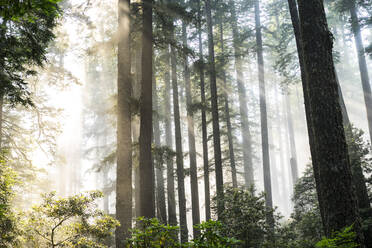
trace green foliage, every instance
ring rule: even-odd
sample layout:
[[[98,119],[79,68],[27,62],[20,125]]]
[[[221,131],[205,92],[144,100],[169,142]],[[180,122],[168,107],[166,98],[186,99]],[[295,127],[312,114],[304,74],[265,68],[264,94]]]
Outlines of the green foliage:
[[[314,247],[317,241],[321,240],[324,235],[321,218],[316,189],[315,178],[314,178],[312,166],[308,165],[303,176],[298,180],[295,186],[293,198],[294,206],[294,211],[291,217],[293,220],[289,226],[297,235],[297,243],[302,247],[306,248]],[[355,128],[346,128],[345,131],[352,169],[361,165],[366,175],[370,175],[372,169],[371,159],[369,157],[369,151],[368,144],[365,143],[363,139],[363,132]],[[367,185],[369,189],[369,193],[371,194],[371,177],[367,178]],[[363,219],[363,226],[367,229],[370,224],[367,223],[368,219]],[[328,241],[324,241],[325,244]]]
[[[137,219],[137,227],[131,230],[132,234],[131,238],[127,240],[127,247],[136,248],[165,247],[182,247],[177,238],[177,234],[179,227],[161,224],[158,219],[154,218],[152,219],[148,219],[141,217]]]
[[[322,222],[318,203],[317,196],[315,181],[313,174],[313,170],[311,165],[308,165],[305,171],[303,176],[299,178],[295,186],[293,199],[294,205],[294,210],[292,215],[293,223],[291,223],[292,228],[295,230],[298,236],[298,242],[304,247],[314,247],[314,244],[324,235],[322,226]]]
[[[0,5],[0,45],[2,49],[0,51],[0,78],[2,82],[0,89],[0,93],[4,95],[11,103],[21,103],[25,105],[31,104],[30,96],[25,78],[31,75],[35,75],[36,71],[31,68],[35,65],[41,66],[45,59],[45,55],[48,44],[54,38],[53,29],[56,25],[56,21],[60,13],[58,6],[59,0],[30,0],[26,1],[12,0],[1,0]]]
[[[30,21],[36,21],[35,17],[29,14],[30,12],[35,11],[41,11],[46,14],[54,15],[54,13],[57,9],[57,4],[62,0],[29,0],[25,1],[15,0],[0,0],[0,16],[6,19],[19,20],[26,17]]]
[[[225,190],[223,199],[214,198],[212,208],[216,213],[217,209],[217,201],[223,201],[224,209],[219,216],[219,220],[222,224],[221,228],[224,235],[230,237],[235,237],[240,240],[245,244],[245,247],[259,247],[264,243],[265,237],[269,230],[269,227],[266,221],[266,216],[272,214],[272,210],[268,210],[265,206],[265,197],[263,193],[256,196],[253,188],[249,190],[227,187]]]
[[[336,232],[333,238],[324,238],[316,244],[316,248],[352,248],[359,247],[359,246],[355,241],[356,236],[355,232],[352,231],[352,226],[346,228],[340,232]]]
[[[241,242],[234,238],[230,238],[223,235],[223,227],[220,222],[211,220],[207,221],[195,226],[199,230],[200,234],[199,236],[194,238],[191,242],[183,244],[179,243],[178,237],[179,227],[161,224],[156,218],[148,219],[141,217],[137,219],[137,227],[131,230],[132,234],[131,238],[127,240],[127,248],[161,248],[165,247],[202,248],[213,248],[234,247]]]
[[[242,242],[233,237],[228,237],[224,235],[224,226],[218,221],[210,220],[195,226],[200,231],[200,235],[194,239],[192,241],[189,245],[189,247],[202,248],[213,248],[235,247]]]
[[[104,243],[106,239],[113,235],[112,230],[119,225],[118,221],[96,209],[95,200],[103,196],[101,192],[94,191],[84,194],[77,195],[66,198],[57,198],[54,192],[47,194],[43,196],[43,201],[40,205],[34,206],[32,210],[24,221],[24,236],[25,244],[30,247],[73,247],[77,248],[94,247],[106,247]]]
[[[357,166],[361,166],[365,176],[366,184],[370,200],[372,200],[372,158],[369,156],[370,152],[370,144],[366,142],[363,137],[364,135],[364,131],[353,127],[347,128],[345,132],[348,144],[348,150],[350,155],[350,159],[352,170]]]
[[[11,208],[11,203],[13,196],[13,187],[15,183],[15,175],[13,171],[9,168],[4,165],[4,162],[1,162],[0,165],[0,247],[4,248],[9,247],[16,247],[16,243],[17,237],[19,231],[17,225],[17,219],[14,213]]]

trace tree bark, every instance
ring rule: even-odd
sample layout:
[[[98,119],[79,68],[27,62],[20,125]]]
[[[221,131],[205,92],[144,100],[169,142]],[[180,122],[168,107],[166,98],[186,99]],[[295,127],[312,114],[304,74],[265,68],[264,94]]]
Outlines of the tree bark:
[[[155,217],[154,194],[154,168],[153,168],[151,148],[152,140],[152,53],[153,55],[152,46],[152,0],[143,0],[143,18],[142,41],[142,60],[141,64],[142,70],[140,108],[140,119],[139,156],[140,189],[140,214],[146,218],[151,218]]]
[[[4,100],[4,93],[2,92],[0,92],[0,152],[1,154],[2,146],[3,130],[3,116]]]
[[[166,143],[168,147],[169,151],[173,150],[172,127],[171,120],[171,114],[170,91],[170,58],[169,47],[166,47],[166,53],[165,58],[167,67],[164,76],[165,83],[164,102],[165,123]],[[174,181],[174,167],[173,158],[168,157],[171,154],[167,154],[167,187],[168,215],[168,223],[173,226],[177,225],[176,206],[175,194]]]
[[[208,148],[208,135],[207,131],[206,110],[206,105],[207,107],[205,92],[205,80],[204,69],[203,46],[202,40],[201,17],[201,13],[202,15],[200,0],[197,0],[198,12],[198,31],[199,53],[200,62],[199,69],[200,81],[201,97],[201,101],[202,107],[201,111],[202,123],[202,134],[203,156],[204,182],[205,204],[205,208],[206,220],[211,219],[210,204],[210,194],[209,171]]]
[[[327,236],[331,236],[334,231],[338,231],[347,226],[353,225],[358,237],[357,243],[363,248],[363,235],[360,229],[359,215],[356,198],[353,192],[353,188],[350,165],[342,118],[342,114],[339,102],[338,87],[334,67],[332,52],[333,43],[332,36],[328,28],[326,17],[322,0],[299,0],[299,8],[301,41],[303,45],[302,49],[305,69],[306,80],[309,84],[304,88],[308,95],[305,103],[310,111],[308,122],[310,122],[310,127],[314,136],[311,150],[313,165],[317,171],[319,179],[316,183],[317,189],[322,197],[318,200],[323,202],[320,209],[323,217],[323,225]]]
[[[187,117],[187,121],[188,131],[190,168],[190,176],[191,194],[192,210],[192,214],[193,226],[200,224],[199,198],[198,188],[197,167],[196,153],[195,138],[195,133],[193,111],[191,108],[192,104],[191,86],[190,79],[190,72],[188,64],[188,58],[186,54],[184,57],[184,76],[186,92]],[[182,33],[183,45],[187,48],[187,38],[186,25],[183,21],[182,28]],[[200,234],[197,228],[193,228],[193,236],[196,237]]]
[[[352,29],[354,36],[355,43],[358,56],[358,60],[363,91],[366,108],[367,114],[368,125],[370,137],[370,141],[372,142],[372,98],[370,82],[369,78],[367,65],[366,63],[365,54],[359,21],[357,14],[357,8],[354,1],[350,1],[351,6],[350,10]]]
[[[236,13],[234,1],[230,1],[229,3],[231,7],[232,28],[233,40],[233,45],[235,56],[235,66],[237,82],[239,99],[239,106],[241,122],[241,129],[243,144],[243,156],[244,172],[245,186],[248,188],[254,184],[254,175],[252,157],[251,137],[250,133],[248,117],[247,102],[246,91],[243,80],[242,58],[240,46],[241,44],[239,36]]]
[[[220,130],[219,124],[218,101],[217,89],[216,80],[215,59],[214,46],[213,31],[213,27],[211,9],[210,0],[206,0],[206,5],[205,7],[207,19],[208,33],[208,39],[209,61],[210,80],[211,102],[212,116],[213,130],[214,152],[215,171],[216,179],[217,197],[222,200],[223,197],[223,175],[221,153]],[[217,215],[221,215],[220,214],[224,207],[222,201],[218,201],[217,205]]]
[[[183,154],[182,145],[181,126],[180,121],[179,98],[178,93],[177,70],[177,65],[176,52],[174,46],[171,46],[171,56],[172,78],[173,101],[174,119],[175,130],[176,150],[177,178],[178,187],[179,209],[179,215],[181,235],[181,243],[186,243],[188,239],[187,219],[186,214],[186,200],[185,196],[184,173]],[[172,23],[172,38],[174,38],[174,27]]]
[[[309,84],[305,71],[305,65],[303,51],[303,46],[301,41],[300,26],[299,16],[297,6],[296,0],[288,0],[289,9],[291,17],[292,24],[294,31],[296,43],[297,50],[299,61],[301,73],[301,77],[304,99],[304,103],[309,102],[309,97],[307,88]],[[310,108],[308,104],[305,104],[305,110],[309,141],[312,158],[312,160],[316,159],[317,152],[312,152],[314,146],[315,138],[310,121]],[[313,164],[314,177],[317,185],[320,185],[321,183],[319,175],[319,170],[316,164]],[[320,209],[324,209],[323,208],[323,202],[322,198],[321,191],[317,191],[318,200]],[[324,220],[323,215],[324,211],[322,210],[321,211],[322,220]]]
[[[293,185],[295,185],[298,179],[298,171],[297,156],[295,140],[295,136],[294,132],[292,114],[290,99],[290,93],[288,88],[285,97],[285,101],[287,116],[288,133],[289,137],[290,145],[290,155],[291,153],[290,162],[292,179]]]
[[[223,27],[223,21],[221,16],[219,22],[220,30],[220,40],[221,44],[222,62],[221,60],[222,66],[222,80],[224,84],[225,89],[224,90],[224,95],[223,93],[225,105],[224,108],[226,121],[227,131],[228,140],[229,154],[230,163],[232,180],[232,184],[234,188],[237,188],[237,176],[235,159],[234,148],[232,132],[232,128],[231,121],[229,105],[228,89],[225,68],[225,63],[226,63],[224,58],[225,54],[224,42]]]
[[[278,119],[277,120],[278,124],[277,128],[279,147],[279,158],[281,174],[282,181],[281,182],[281,187],[282,191],[281,198],[284,199],[283,203],[284,203],[287,213],[290,214],[291,205],[290,207],[291,203],[289,195],[289,190],[290,185],[286,180],[286,169],[284,157],[285,153],[285,150],[283,142],[283,127],[282,124],[285,120],[286,119],[284,115],[285,115],[279,106],[280,106],[280,102],[278,99],[278,91],[276,86],[275,89],[275,95],[276,101],[275,110],[278,115]],[[287,130],[285,128],[284,131],[286,131]],[[286,132],[284,133],[287,134]]]
[[[266,99],[265,86],[264,73],[264,69],[263,50],[261,29],[260,14],[260,9],[259,0],[255,0],[255,20],[256,38],[257,50],[258,72],[259,82],[260,102],[261,124],[262,151],[264,181],[265,199],[267,208],[272,209],[273,205],[272,198],[271,180],[270,167],[269,145],[268,136],[268,129],[267,118]],[[267,220],[270,226],[274,226],[274,220],[272,214],[267,215]]]
[[[156,180],[156,202],[158,213],[158,217],[161,223],[167,224],[167,218],[166,203],[164,186],[163,163],[163,154],[156,154],[154,161],[155,172]],[[153,70],[153,85],[152,83],[153,91],[153,125],[154,135],[153,133],[154,140],[154,144],[156,148],[161,148],[160,132],[159,113],[158,98],[156,86],[155,70]],[[153,67],[154,69],[154,64]]]
[[[135,201],[134,217],[136,218],[140,217],[140,184],[139,161],[139,149],[138,147],[140,131],[140,118],[139,114],[135,114],[132,118],[132,142],[136,145],[132,153],[133,159],[132,163],[134,175],[134,179],[135,195],[134,197]],[[141,48],[136,48],[135,53],[135,59],[134,63],[135,71],[135,75],[132,81],[132,98],[139,101],[141,92],[141,56],[142,58]]]
[[[131,108],[130,104],[131,92],[132,87],[130,77],[130,0],[119,0],[118,5],[118,12],[119,17],[118,24],[119,43],[118,44],[118,79],[117,83],[118,91],[118,95],[117,104],[118,108],[117,131],[117,164],[116,201],[116,218],[122,225],[116,229],[116,248],[123,247],[125,239],[129,238],[130,234],[129,229],[131,228],[132,212],[132,152],[131,129]]]

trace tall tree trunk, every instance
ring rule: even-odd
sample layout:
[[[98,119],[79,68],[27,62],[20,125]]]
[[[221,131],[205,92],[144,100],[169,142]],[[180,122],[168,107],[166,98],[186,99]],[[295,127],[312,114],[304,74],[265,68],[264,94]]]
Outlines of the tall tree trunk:
[[[131,92],[132,87],[130,77],[130,0],[119,0],[118,5],[118,12],[119,17],[118,24],[119,43],[118,44],[118,79],[117,83],[118,91],[118,96],[117,103],[118,109],[117,132],[117,164],[116,203],[116,218],[122,225],[116,229],[116,248],[123,247],[125,239],[129,238],[130,234],[129,229],[131,228],[132,212],[132,152],[131,129],[131,108],[130,104]]]
[[[280,107],[280,102],[278,99],[278,94],[277,85],[275,88],[275,98],[276,100],[275,111],[278,115],[278,119],[277,120],[278,124],[277,128],[279,147],[279,158],[281,174],[281,189],[282,191],[281,198],[284,199],[285,208],[288,214],[290,214],[290,203],[291,203],[289,195],[289,189],[288,191],[289,186],[287,181],[286,180],[286,168],[285,164],[284,157],[285,150],[283,142],[283,128],[282,124],[285,120],[284,113],[280,110],[279,105]]]
[[[247,102],[246,91],[243,80],[242,56],[240,47],[241,43],[239,36],[237,21],[235,6],[234,1],[230,1],[229,3],[231,7],[232,28],[233,38],[233,44],[235,56],[235,66],[237,82],[239,99],[239,106],[241,122],[241,129],[243,144],[243,155],[244,173],[245,185],[247,188],[254,184],[254,175],[252,157],[251,137],[250,132],[248,118]]]
[[[152,130],[152,53],[153,55],[152,46],[152,0],[143,0],[143,18],[142,41],[142,60],[141,64],[142,70],[140,108],[140,114],[141,122],[140,120],[139,155],[140,190],[140,214],[147,218],[151,218],[155,217],[154,194],[154,170],[152,162],[151,150]]]
[[[109,207],[110,209],[109,202],[109,195],[108,186],[107,182],[109,181],[108,172],[109,169],[107,165],[104,165],[104,167],[102,173],[103,186],[103,190],[102,190],[104,194],[103,203],[103,209],[106,214],[109,214]]]
[[[163,154],[156,154],[154,157],[154,162],[156,181],[156,198],[158,213],[158,217],[161,223],[166,224],[167,220],[166,203],[164,186],[163,163]],[[153,85],[152,83],[153,91],[153,116],[154,144],[156,148],[161,148],[160,132],[159,113],[158,98],[156,86],[155,70],[153,69]],[[153,67],[154,68],[154,64]]]
[[[299,61],[301,73],[301,77],[304,99],[304,103],[309,102],[309,96],[307,88],[309,84],[305,71],[305,64],[303,52],[303,46],[301,41],[300,26],[299,17],[296,0],[288,0],[289,9],[291,17],[292,24],[294,31],[296,43],[297,50]],[[315,147],[315,138],[310,121],[310,106],[307,104],[305,104],[305,110],[309,141],[312,158],[312,160],[316,159],[317,152],[312,152],[313,147]],[[313,162],[313,168],[315,180],[317,185],[320,185],[321,181],[320,180],[318,167]],[[320,209],[323,209],[323,204],[324,200],[321,191],[317,191],[318,200]],[[324,222],[323,214],[325,211],[321,210],[322,221]]]
[[[190,176],[191,194],[192,210],[192,214],[193,226],[200,224],[199,198],[198,188],[197,167],[196,153],[195,138],[195,133],[193,111],[191,108],[192,104],[192,100],[190,80],[190,72],[188,64],[188,58],[186,54],[184,57],[184,76],[186,92],[187,117],[188,131],[189,148],[190,168]],[[187,38],[186,25],[183,21],[182,28],[182,33],[183,45],[187,48]],[[193,228],[193,233],[194,237],[198,237],[199,233],[198,229]]]
[[[136,145],[133,152],[133,159],[132,163],[134,175],[135,195],[134,197],[135,201],[134,217],[137,218],[141,216],[140,211],[140,184],[139,161],[139,149],[138,147],[140,131],[140,118],[139,114],[135,114],[132,118],[132,142]],[[135,53],[135,60],[134,64],[135,70],[135,76],[132,81],[132,97],[138,101],[139,101],[141,92],[141,56],[142,58],[141,48],[136,48]]]
[[[338,87],[334,67],[332,52],[333,40],[329,31],[323,4],[323,0],[299,0],[300,31],[302,44],[303,60],[305,68],[306,78],[309,83],[305,89],[308,95],[305,104],[310,112],[308,121],[314,137],[311,150],[313,165],[316,170],[319,178],[316,182],[317,190],[321,196],[319,201],[323,201],[320,209],[322,213],[325,232],[327,236],[331,236],[333,232],[353,224],[358,237],[358,242],[362,248],[363,236],[360,229],[359,215],[356,198],[354,194],[353,189],[350,165],[342,119],[342,114],[339,102]]]
[[[260,14],[260,9],[259,0],[255,0],[255,20],[256,38],[257,50],[258,72],[259,82],[260,102],[261,124],[262,151],[264,181],[265,199],[267,208],[272,209],[273,206],[272,197],[270,166],[269,146],[268,135],[267,113],[266,104],[265,82],[264,77],[264,69],[263,50],[261,29]],[[274,221],[272,214],[271,214],[267,216],[268,223],[272,226],[274,225],[273,221]]]
[[[204,69],[203,46],[202,39],[201,20],[201,16],[202,12],[201,7],[200,0],[197,0],[198,12],[198,31],[199,53],[200,62],[199,69],[200,79],[201,97],[201,101],[202,107],[201,111],[202,123],[202,134],[203,156],[204,182],[205,202],[205,208],[206,220],[211,219],[210,204],[210,194],[209,171],[208,148],[208,135],[207,131],[206,110],[206,105],[207,107],[205,92],[205,80]]]
[[[225,53],[224,43],[223,28],[223,21],[221,16],[219,22],[220,30],[220,40],[221,44],[222,62],[221,60],[222,68],[222,80],[224,84],[225,89],[224,90],[224,98],[225,106],[224,106],[226,122],[227,130],[229,153],[230,164],[232,177],[232,183],[234,188],[237,188],[237,176],[235,160],[234,148],[232,130],[231,120],[230,113],[229,104],[228,89],[225,68],[225,57],[224,59]]]
[[[271,121],[268,122],[268,136],[270,141],[269,144],[270,160],[271,172],[273,176],[272,179],[272,185],[274,185],[272,192],[273,198],[273,202],[276,202],[276,205],[279,205],[279,200],[282,199],[280,195],[279,182],[279,177],[276,160],[276,151],[275,153],[276,148],[273,129],[272,121],[275,117],[269,113],[270,118],[271,116]]]
[[[209,61],[210,80],[211,100],[212,117],[213,129],[214,153],[215,171],[216,179],[217,197],[222,200],[223,197],[223,175],[221,153],[220,130],[219,123],[218,102],[217,87],[216,80],[215,59],[214,46],[213,31],[213,27],[211,9],[210,0],[206,0],[206,5],[205,7],[207,19],[208,33],[208,39]],[[224,208],[222,201],[218,201],[217,212],[218,216]]]
[[[298,172],[297,155],[296,150],[295,137],[293,125],[292,113],[290,99],[290,92],[288,87],[286,94],[285,95],[285,101],[287,118],[288,132],[290,144],[290,155],[291,153],[290,162],[292,179],[293,185],[295,185],[298,179]]]
[[[365,103],[366,107],[368,124],[370,137],[370,141],[372,142],[372,98],[371,89],[367,66],[365,56],[365,52],[362,38],[361,33],[361,29],[359,24],[359,20],[357,14],[357,9],[355,3],[357,1],[350,1],[351,7],[350,5],[350,10],[352,29],[354,36],[355,43],[358,56],[358,60],[363,90]]]
[[[165,58],[167,67],[164,76],[165,83],[164,102],[165,126],[166,140],[166,144],[169,150],[169,151],[173,150],[172,129],[171,118],[170,87],[170,58],[169,47],[166,47],[166,53]],[[167,156],[167,190],[168,212],[168,224],[173,225],[173,226],[177,225],[176,206],[175,194],[174,181],[174,167],[173,158],[170,158],[168,153]]]
[[[346,106],[343,95],[342,91],[341,86],[338,79],[337,71],[335,69],[335,73],[338,87],[338,91],[340,103],[340,106],[342,111],[343,123],[344,127],[349,127],[351,124],[346,107]]]
[[[172,78],[173,101],[174,119],[175,130],[176,150],[177,178],[178,186],[179,209],[179,213],[181,236],[181,242],[183,243],[187,242],[188,238],[187,220],[186,211],[185,184],[184,186],[184,171],[183,156],[182,145],[181,126],[180,121],[179,98],[178,93],[177,70],[177,65],[176,52],[174,46],[171,46],[171,56]],[[174,26],[172,26],[172,38],[174,38]]]
[[[4,100],[4,93],[2,92],[0,92],[0,152],[1,154],[2,146],[3,130],[3,116]]]

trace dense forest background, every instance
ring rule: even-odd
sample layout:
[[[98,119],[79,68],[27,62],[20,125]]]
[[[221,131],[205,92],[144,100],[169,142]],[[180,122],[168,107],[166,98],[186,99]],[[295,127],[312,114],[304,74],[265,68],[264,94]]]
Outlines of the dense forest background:
[[[1,151],[0,186],[0,247],[127,247],[227,247],[372,247],[372,175],[371,148],[372,126],[372,99],[369,73],[372,69],[372,3],[368,0],[173,0],[44,0],[16,1],[0,0],[0,147]]]

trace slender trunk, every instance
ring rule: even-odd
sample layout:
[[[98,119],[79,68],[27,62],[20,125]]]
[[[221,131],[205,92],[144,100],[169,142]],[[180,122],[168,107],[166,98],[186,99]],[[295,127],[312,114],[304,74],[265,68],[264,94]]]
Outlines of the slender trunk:
[[[265,199],[267,208],[272,209],[273,205],[272,198],[271,179],[270,170],[270,158],[269,153],[268,132],[267,115],[266,102],[266,98],[265,87],[264,72],[263,49],[262,40],[260,16],[260,9],[259,0],[255,0],[255,22],[256,36],[257,50],[258,72],[259,82],[260,102],[261,124],[262,150],[263,167],[264,179]],[[267,220],[270,226],[274,225],[273,221],[273,217],[271,214],[267,216]]]
[[[197,165],[196,154],[194,122],[193,111],[191,108],[192,104],[192,100],[190,80],[190,72],[188,64],[188,60],[187,56],[184,56],[184,76],[186,93],[187,116],[189,147],[190,169],[191,200],[192,204],[192,214],[193,226],[200,224],[199,198],[198,188],[197,169]],[[182,31],[183,45],[187,48],[187,38],[186,25],[183,21],[182,27]],[[198,229],[193,228],[193,233],[194,237],[198,237],[199,233]]]
[[[290,99],[290,93],[288,88],[285,97],[285,101],[287,118],[288,132],[290,144],[290,155],[291,153],[290,162],[292,179],[293,185],[295,185],[298,179],[298,174],[297,155],[296,150],[295,137],[293,125],[292,113]]]
[[[153,55],[152,46],[152,0],[143,0],[143,18],[142,41],[142,60],[141,64],[142,70],[140,107],[140,126],[139,149],[139,162],[140,184],[140,214],[147,218],[151,218],[155,217],[154,194],[154,170],[152,162],[151,150],[152,130],[152,53]]]
[[[356,190],[355,190],[358,201],[358,205],[360,209],[370,209],[370,202],[366,185],[366,181],[363,172],[361,159],[360,154],[354,152],[358,149],[354,148],[353,140],[350,140],[348,144],[348,151],[351,165],[352,175],[352,179]],[[352,128],[348,115],[341,88],[338,79],[336,71],[335,70],[338,87],[339,100],[342,112],[344,131],[349,133],[350,137],[354,136],[353,135]],[[366,239],[368,235],[365,235]]]
[[[292,175],[290,163],[290,145],[289,134],[288,125],[284,125],[284,148],[285,164],[285,168],[283,171],[288,179],[287,182],[287,193],[288,195],[292,195],[294,190],[294,185],[291,179]],[[287,124],[288,122],[288,118],[286,112],[287,112],[286,107],[285,100],[282,101],[282,102],[283,122],[283,123]],[[294,202],[290,201],[288,203],[291,208],[293,207],[293,203]]]
[[[275,153],[276,146],[274,141],[274,137],[272,121],[274,117],[274,115],[268,115],[272,117],[272,119],[268,123],[268,134],[270,142],[269,143],[270,160],[271,172],[273,176],[272,179],[272,185],[274,186],[272,192],[273,198],[273,202],[275,201],[277,206],[279,203],[278,204],[280,197],[279,183],[278,172],[276,160],[276,151]]]
[[[0,94],[0,153],[2,149],[2,145],[3,131],[3,116],[4,100],[4,95],[1,91]]]
[[[134,175],[134,183],[135,191],[134,196],[135,206],[134,213],[133,213],[136,218],[140,217],[140,185],[139,162],[139,151],[138,147],[140,130],[140,118],[138,114],[132,116],[132,142],[136,145],[133,150],[133,159],[132,163]],[[132,48],[135,49],[135,59],[134,63],[135,71],[135,75],[132,81],[132,98],[133,98],[139,101],[141,92],[141,48]]]
[[[337,72],[335,69],[336,81],[337,79],[338,90],[340,105],[342,111],[343,123],[344,127],[349,127],[351,125],[345,103],[342,91],[338,78]]]
[[[349,155],[351,162],[352,179],[355,189],[359,209],[361,209],[360,213],[363,220],[368,218],[371,214],[371,207],[365,178],[363,172],[361,159],[358,155],[354,154],[353,144],[349,142],[348,147]],[[355,2],[352,2],[352,7],[350,11],[352,19],[352,24],[358,57],[359,65],[361,76],[365,102],[367,109],[367,113],[370,136],[371,138],[371,108],[371,91],[370,87],[367,67],[364,53],[364,49],[362,41],[360,28],[356,9]],[[336,71],[335,73],[338,85],[338,91],[340,98],[340,102],[343,118],[343,124],[346,132],[351,132],[349,133],[352,137],[352,127],[349,118],[339,82]],[[372,247],[372,228],[370,224],[368,227],[363,229],[365,239],[365,243],[368,248]],[[356,160],[352,160],[354,156]],[[343,29],[341,33],[344,33]]]
[[[367,66],[366,62],[364,49],[360,26],[359,21],[357,14],[357,8],[354,1],[350,1],[351,5],[350,10],[352,29],[354,36],[355,43],[358,56],[358,60],[361,78],[364,97],[366,107],[368,124],[369,132],[370,136],[370,140],[372,143],[372,98],[371,89]]]
[[[158,213],[158,217],[161,223],[166,224],[167,222],[166,202],[165,195],[164,185],[163,164],[163,154],[156,154],[154,157],[154,162],[156,181],[156,198]],[[157,90],[156,89],[156,85],[155,70],[153,70],[153,109],[154,107],[153,116],[153,125],[154,135],[153,133],[154,140],[154,144],[156,148],[161,148],[160,134],[159,111]]]
[[[353,191],[352,179],[350,165],[342,119],[342,113],[339,102],[338,87],[335,72],[332,54],[333,41],[329,31],[323,4],[323,0],[299,0],[299,8],[300,24],[303,59],[305,68],[306,78],[309,83],[305,89],[308,95],[305,103],[310,111],[308,122],[310,122],[310,127],[315,138],[313,141],[311,150],[313,165],[317,170],[319,180],[316,182],[317,190],[322,197],[318,201],[323,201],[321,209],[323,220],[323,225],[327,236],[331,236],[333,232],[340,230],[347,226],[353,225],[358,237],[357,241],[363,248],[363,235],[360,228],[359,216],[356,198]]]
[[[199,49],[200,63],[199,70],[200,78],[201,98],[202,110],[201,108],[202,126],[202,134],[203,156],[204,182],[205,202],[205,208],[206,220],[211,219],[210,204],[209,168],[208,151],[208,136],[207,129],[206,112],[206,108],[205,83],[204,67],[203,48],[202,38],[201,21],[201,15],[202,13],[200,4],[200,0],[197,0],[198,10],[199,8],[198,15],[198,35]]]
[[[289,215],[290,209],[290,198],[288,192],[289,192],[288,187],[288,183],[286,180],[286,168],[284,160],[284,155],[285,151],[283,141],[283,128],[282,124],[285,120],[284,113],[280,110],[279,105],[280,101],[278,99],[278,91],[276,86],[275,89],[275,98],[276,100],[275,111],[278,115],[277,123],[278,122],[277,128],[279,147],[279,159],[281,174],[281,191],[282,191],[281,195],[281,199],[283,199],[285,207],[285,209]]]
[[[108,173],[108,169],[106,165],[104,165],[103,172],[102,171],[103,187],[104,198],[103,201],[104,204],[103,208],[105,213],[108,214],[109,214],[109,193],[112,193],[108,191],[108,186],[107,182],[109,181]]]
[[[129,229],[131,228],[132,210],[132,151],[131,128],[131,110],[130,106],[131,90],[132,87],[130,77],[130,0],[119,0],[119,23],[118,34],[119,32],[118,55],[118,79],[117,83],[118,91],[118,96],[117,103],[118,109],[117,132],[117,164],[116,201],[116,219],[120,221],[121,226],[116,229],[116,247],[123,247],[125,239],[129,238],[130,234]]]
[[[165,122],[166,144],[170,152],[173,148],[172,132],[171,115],[170,90],[170,58],[169,47],[166,48],[166,53],[165,57],[167,68],[164,76],[165,84],[164,104]],[[174,165],[173,160],[168,151],[167,158],[167,190],[168,212],[168,224],[173,225],[173,226],[177,225],[176,206],[175,194],[174,181]]]
[[[220,132],[219,122],[218,103],[217,86],[216,81],[215,58],[214,48],[213,31],[213,27],[211,9],[210,0],[206,0],[206,5],[205,7],[207,19],[208,33],[208,39],[209,61],[210,80],[211,100],[212,117],[213,129],[214,153],[215,171],[216,179],[217,197],[222,200],[223,197],[223,175],[221,155]],[[217,212],[218,216],[224,208],[222,201],[218,201]]]
[[[182,147],[181,126],[180,122],[179,99],[178,93],[177,70],[177,65],[176,52],[174,46],[171,46],[171,56],[172,78],[173,101],[174,119],[175,130],[176,148],[176,153],[177,175],[178,188],[179,206],[179,213],[181,236],[181,242],[183,243],[187,242],[188,238],[187,220],[186,213],[186,200],[185,196],[184,173],[183,154]],[[174,26],[172,26],[172,38],[174,38]]]
[[[139,116],[135,115],[137,116],[133,116],[132,121],[132,140],[134,144],[137,144],[134,149],[133,154],[133,162],[132,166],[134,167],[133,173],[134,171],[134,179],[135,191],[134,200],[135,202],[134,217],[137,218],[141,216],[140,209],[140,182],[139,161],[139,151],[138,147],[139,135],[140,120]]]
[[[239,106],[241,122],[241,129],[243,144],[243,155],[244,173],[245,185],[247,188],[254,184],[254,175],[252,157],[251,137],[250,132],[248,118],[247,102],[246,91],[243,80],[243,76],[242,59],[240,47],[241,43],[239,37],[235,5],[233,1],[230,1],[231,10],[232,26],[233,40],[233,44],[235,56],[235,66],[237,81],[239,100]]]
[[[220,18],[220,24],[219,22],[220,30],[220,40],[221,44],[222,60],[222,73],[221,71],[222,76],[222,80],[224,84],[225,89],[224,92],[224,98],[225,106],[224,106],[226,122],[229,147],[229,154],[230,164],[232,176],[232,183],[234,188],[237,188],[237,177],[235,159],[233,140],[232,130],[231,119],[230,115],[229,102],[227,82],[225,69],[225,58],[224,60],[225,52],[224,44],[223,27],[222,18]]]

